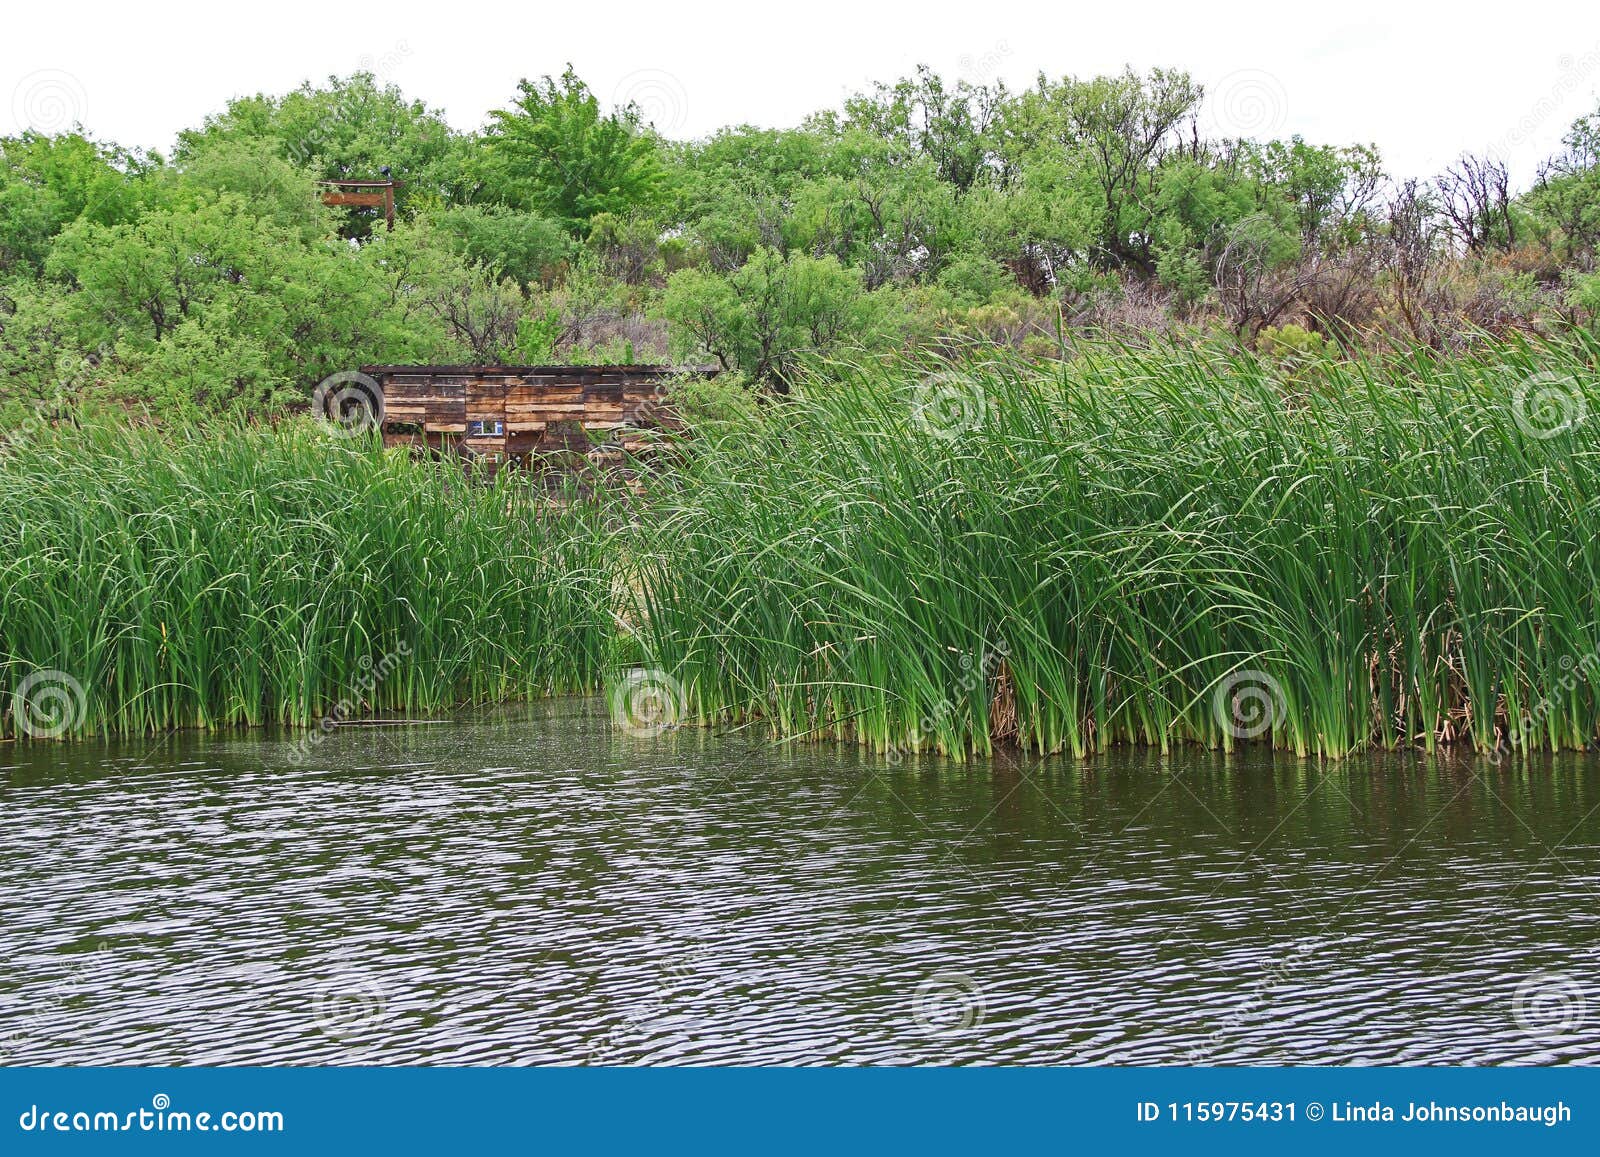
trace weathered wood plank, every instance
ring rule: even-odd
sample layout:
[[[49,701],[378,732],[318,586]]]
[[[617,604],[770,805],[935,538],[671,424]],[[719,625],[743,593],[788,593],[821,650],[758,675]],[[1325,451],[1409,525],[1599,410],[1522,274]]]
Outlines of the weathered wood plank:
[[[383,388],[385,399],[385,445],[427,447],[436,452],[466,451],[493,461],[508,456],[527,462],[546,454],[558,465],[564,455],[578,454],[608,463],[621,462],[621,451],[632,453],[648,449],[650,429],[672,428],[679,424],[665,401],[665,379],[687,372],[714,374],[715,370],[652,365],[608,366],[370,366],[362,368]],[[468,434],[469,423],[501,422],[502,434]]]

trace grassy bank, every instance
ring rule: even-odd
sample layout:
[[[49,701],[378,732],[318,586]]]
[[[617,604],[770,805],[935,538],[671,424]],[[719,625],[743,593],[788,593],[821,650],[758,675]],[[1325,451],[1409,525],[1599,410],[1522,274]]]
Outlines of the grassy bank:
[[[75,735],[280,722],[310,726],[325,717],[432,712],[455,703],[589,689],[596,685],[612,635],[610,569],[601,527],[587,508],[555,509],[520,479],[472,486],[449,464],[420,462],[365,441],[339,440],[306,421],[269,429],[228,426],[165,433],[107,425],[14,437],[0,453],[0,718],[4,734]]]
[[[704,721],[762,721],[779,735],[844,736],[884,750],[986,751],[999,742],[1082,754],[1118,743],[1230,745],[1249,738],[1305,754],[1469,740],[1476,747],[1575,748],[1595,740],[1600,719],[1600,391],[1595,340],[1580,335],[1441,360],[1433,356],[1269,367],[1251,358],[1184,349],[1090,351],[1070,364],[1041,370],[982,351],[952,371],[842,367],[799,388],[790,404],[700,429],[687,466],[656,495],[665,511],[638,552],[638,618],[649,662],[680,688],[684,715]]]

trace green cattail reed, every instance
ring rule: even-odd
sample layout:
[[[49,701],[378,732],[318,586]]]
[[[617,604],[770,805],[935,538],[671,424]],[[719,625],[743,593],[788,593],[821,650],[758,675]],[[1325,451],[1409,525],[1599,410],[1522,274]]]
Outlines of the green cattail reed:
[[[984,752],[997,742],[1084,755],[1117,744],[1265,744],[1306,755],[1336,756],[1365,747],[1573,748],[1595,742],[1600,714],[1600,389],[1595,338],[1577,332],[1548,339],[1482,344],[1467,353],[1315,359],[1282,366],[1206,347],[1093,345],[1046,367],[980,348],[951,364],[869,363],[822,366],[780,403],[703,426],[684,442],[682,470],[657,485],[656,513],[629,554],[638,571],[628,583],[647,661],[682,682],[702,722],[763,720],[777,736],[840,737],[883,751]],[[982,686],[962,679],[978,664]]]
[[[590,690],[598,684],[613,635],[609,537],[596,512],[583,502],[552,502],[533,481],[508,473],[495,480],[469,480],[456,463],[420,461],[364,438],[340,439],[308,421],[272,427],[223,426],[166,431],[106,424],[36,434],[0,449],[0,726],[6,735],[87,735],[265,724],[316,725],[330,713],[421,715],[462,703]],[[31,690],[47,695],[43,672],[70,686],[55,701],[18,699],[16,689],[32,676]],[[17,710],[41,712],[30,728]]]

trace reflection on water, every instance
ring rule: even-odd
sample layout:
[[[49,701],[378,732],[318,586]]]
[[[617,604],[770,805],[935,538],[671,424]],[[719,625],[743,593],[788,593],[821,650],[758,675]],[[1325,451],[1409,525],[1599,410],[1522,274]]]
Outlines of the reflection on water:
[[[1393,757],[1326,765],[1283,758],[1125,752],[1086,763],[1011,759],[960,766],[932,759],[892,766],[850,750],[681,732],[645,741],[612,732],[597,702],[562,701],[460,723],[403,730],[344,729],[290,765],[291,738],[178,736],[161,743],[0,749],[0,1057],[8,1063],[1519,1063],[1600,1061],[1600,760],[1569,756],[1518,769]]]

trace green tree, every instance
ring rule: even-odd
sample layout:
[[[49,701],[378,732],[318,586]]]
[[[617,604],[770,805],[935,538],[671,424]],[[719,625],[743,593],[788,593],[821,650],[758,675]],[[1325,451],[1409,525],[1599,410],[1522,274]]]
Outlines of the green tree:
[[[998,128],[1013,165],[1042,153],[1065,158],[1073,174],[1081,174],[1100,195],[1100,225],[1090,259],[1100,268],[1130,267],[1144,275],[1153,271],[1155,263],[1152,195],[1161,163],[1180,143],[1176,130],[1197,110],[1203,91],[1185,72],[1155,69],[1143,77],[1129,69],[1118,75],[1082,80],[1067,78],[1055,84],[1041,76],[1035,88],[1022,94],[1004,110]]]
[[[1071,268],[1087,262],[1099,234],[1103,204],[1097,190],[1076,175],[1065,159],[1041,153],[1015,165],[1004,185],[975,189],[965,202],[975,248],[1010,268],[1017,284],[1037,295],[1046,294]]]
[[[0,421],[6,429],[41,415],[54,415],[75,402],[96,375],[98,355],[81,350],[65,288],[52,283],[21,280],[0,289]]]
[[[650,210],[664,203],[668,189],[656,139],[642,127],[637,109],[631,106],[602,114],[597,99],[568,66],[559,82],[547,76],[537,83],[523,80],[511,108],[493,111],[479,158],[479,174],[485,196],[518,209],[542,214],[560,221],[574,236],[586,235],[591,219],[602,213],[624,216],[637,210]]]
[[[960,80],[952,87],[925,65],[919,65],[912,77],[902,79],[892,85],[878,84],[871,94],[858,94],[845,102],[845,127],[864,129],[886,141],[899,144],[906,152],[928,159],[939,179],[963,193],[991,173],[991,134],[998,110],[1008,98],[1003,84],[992,88]]]
[[[167,174],[169,187],[163,190],[163,203],[168,207],[202,204],[220,194],[234,194],[247,206],[251,216],[269,221],[311,243],[324,237],[335,228],[336,214],[321,204],[315,178],[309,170],[283,159],[274,142],[256,138],[220,138],[207,140],[186,150],[182,160]]]
[[[405,288],[379,275],[365,250],[330,236],[309,243],[231,192],[149,211],[135,223],[107,226],[81,220],[63,232],[47,263],[48,274],[70,289],[62,308],[77,351],[107,351],[131,393],[173,407],[185,396],[198,405],[256,412],[308,394],[312,386],[332,372],[375,360],[395,360],[448,347],[411,297],[463,265],[444,248],[410,264]],[[196,369],[179,372],[184,357],[192,357]],[[215,379],[206,391],[197,391],[200,378]]]
[[[865,291],[860,270],[844,267],[831,255],[816,259],[802,254],[786,255],[760,248],[744,266],[725,276],[698,270],[684,270],[670,276],[660,309],[673,328],[676,354],[685,357],[707,352],[726,369],[740,369],[754,379],[783,388],[804,352],[828,353],[846,343],[868,341],[878,320],[878,299]]]
[[[560,264],[569,258],[573,250],[572,240],[559,223],[537,214],[521,212],[499,205],[469,205],[443,209],[433,216],[439,230],[468,261],[494,269],[525,287],[554,279]]]
[[[1556,229],[1562,258],[1582,264],[1591,263],[1600,252],[1600,110],[1576,121],[1563,139],[1564,151],[1541,168],[1537,182],[1526,198],[1528,207]]]
[[[51,136],[26,131],[20,137],[0,138],[0,275],[16,271],[39,272],[57,232],[80,217],[107,224],[130,219],[140,211],[149,191],[142,178],[159,167],[161,160],[90,140],[77,132]]]
[[[790,245],[815,255],[832,253],[842,262],[861,269],[867,289],[935,274],[961,241],[963,222],[955,189],[940,179],[931,161],[917,156],[903,165],[888,164],[878,148],[861,148],[855,176],[824,178],[798,187],[784,234]]]
[[[442,112],[407,98],[394,85],[380,85],[373,73],[357,72],[344,79],[333,75],[322,88],[307,84],[279,98],[260,94],[231,101],[224,112],[207,119],[202,128],[181,133],[175,159],[181,163],[219,141],[269,141],[287,162],[306,168],[321,180],[377,181],[386,166],[398,184],[397,208],[403,215],[430,201],[458,199],[469,191],[465,162],[469,145],[445,121]],[[342,230],[348,237],[367,237],[381,217],[376,209],[347,209]]]
[[[1310,145],[1297,135],[1286,142],[1275,140],[1249,150],[1254,173],[1262,183],[1279,193],[1292,205],[1304,243],[1349,244],[1376,225],[1372,219],[1377,193],[1383,179],[1381,156],[1374,145],[1360,145],[1344,147]]]

